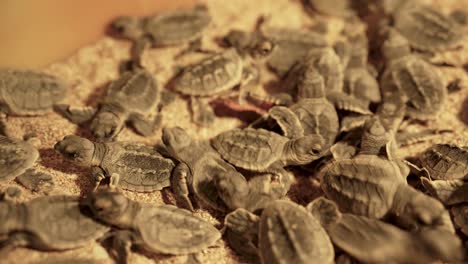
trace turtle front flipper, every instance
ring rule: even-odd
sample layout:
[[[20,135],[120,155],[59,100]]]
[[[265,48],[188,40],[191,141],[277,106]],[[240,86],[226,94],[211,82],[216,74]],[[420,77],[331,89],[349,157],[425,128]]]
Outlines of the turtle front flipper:
[[[192,97],[190,102],[191,112],[194,123],[201,126],[205,127],[210,125],[214,122],[215,118],[215,114],[213,110],[206,99],[204,99],[196,97]]]
[[[27,170],[22,174],[17,177],[16,180],[18,182],[26,188],[35,192],[49,193],[55,188],[55,183],[51,175],[38,170],[33,168]]]
[[[295,139],[304,136],[304,130],[302,126],[301,122],[295,113],[286,107],[280,106],[275,106],[269,110],[269,114],[271,118],[275,120],[283,132],[284,136],[285,136],[291,139]]]
[[[452,205],[461,203],[468,202],[468,183],[464,181],[459,179],[453,180],[430,180],[421,176],[421,181],[424,187],[428,190],[431,195],[435,197],[439,200],[446,205]]]
[[[323,197],[319,197],[308,204],[306,208],[321,224],[322,226],[326,228],[331,225],[335,224],[339,222],[342,216],[339,210],[337,204],[332,201]]]
[[[0,258],[5,259],[7,259],[6,254],[12,250],[17,247],[22,247],[33,246],[35,245],[31,245],[32,239],[30,235],[26,232],[15,232],[10,234],[6,240],[1,241],[0,246]]]
[[[161,116],[158,114],[151,119],[148,119],[139,114],[135,113],[129,116],[129,121],[137,133],[143,136],[147,137],[153,135],[156,129],[161,123]]]
[[[340,92],[329,92],[331,93],[327,93],[326,98],[333,104],[334,104],[337,109],[345,111],[353,112],[361,114],[369,115],[373,113],[368,109],[368,104],[350,95]]]
[[[131,57],[130,66],[129,70],[131,71],[142,67],[142,59],[143,52],[149,48],[152,42],[152,40],[149,36],[145,35],[137,39],[133,44],[131,48]]]
[[[451,130],[428,129],[427,129],[420,132],[411,133],[407,132],[400,132],[396,134],[396,139],[399,146],[404,146],[426,141],[430,140],[433,138],[439,137],[442,134],[449,133],[453,133],[453,131]]]
[[[83,108],[71,107],[70,105],[62,104],[56,104],[58,105],[54,105],[54,110],[59,114],[70,121],[71,122],[75,124],[81,124],[91,120],[94,116],[96,113],[97,109],[90,107],[81,107]]]
[[[220,172],[213,175],[213,179],[219,196],[224,202],[228,208],[233,209],[241,208],[245,208],[246,200],[249,193],[249,186],[247,181],[243,175],[236,171],[232,171]]]
[[[190,171],[189,167],[184,163],[180,163],[174,170],[172,174],[171,183],[172,190],[175,196],[178,203],[180,203],[181,207],[189,210],[194,212],[194,207],[189,197],[189,189],[187,179],[188,175]]]
[[[253,214],[242,208],[239,208],[226,216],[224,222],[224,234],[228,242],[233,249],[240,254],[249,259],[258,261],[259,256],[258,255],[257,240],[258,242],[258,231],[259,217]]]
[[[110,240],[110,246],[106,247],[110,256],[115,260],[117,264],[125,264],[129,263],[129,255],[131,251],[131,248],[133,240],[133,235],[130,231],[126,230],[119,230],[117,231],[111,231],[104,236],[101,240]]]

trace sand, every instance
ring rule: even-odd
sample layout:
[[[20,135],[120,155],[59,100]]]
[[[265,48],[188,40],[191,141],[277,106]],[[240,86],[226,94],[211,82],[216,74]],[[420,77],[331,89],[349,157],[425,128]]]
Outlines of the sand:
[[[88,105],[95,106],[109,82],[117,78],[119,61],[129,58],[130,42],[104,37],[94,44],[83,48],[66,60],[52,64],[43,70],[66,80],[70,85],[69,93],[65,102],[74,105]],[[52,174],[57,185],[55,193],[78,195],[91,191],[90,169],[78,167],[62,159],[53,149],[54,143],[69,134],[82,134],[86,131],[80,128],[54,113],[38,117],[9,117],[7,132],[21,138],[25,133],[36,132],[42,143],[40,147],[41,160],[37,167]],[[270,25],[297,28],[315,23],[302,11],[299,1],[277,0],[252,0],[220,1],[206,1],[213,16],[213,22],[203,41],[204,48],[218,49],[213,40],[233,28],[248,30],[252,30],[259,14],[271,16]],[[454,132],[442,135],[425,142],[400,149],[399,154],[404,157],[416,155],[434,143],[447,143],[468,144],[468,81],[466,73],[462,68],[439,68],[446,82],[459,78],[461,90],[449,95],[447,103],[439,118],[426,124],[412,124],[407,127],[408,131],[418,131],[428,128],[450,129]],[[219,133],[245,124],[233,114],[226,114],[217,118],[214,124],[207,128],[198,127],[191,122],[186,99],[178,98],[173,104],[163,110],[163,118],[162,125],[167,127],[180,126],[188,130],[191,135],[200,139],[207,139]],[[75,250],[48,253],[22,248],[15,249],[2,258],[1,263],[35,263],[52,259],[73,258],[91,259],[96,263],[112,263],[104,249],[97,243],[91,243],[89,246]],[[195,54],[186,56],[175,62],[172,57],[184,47],[171,47],[163,49],[154,49],[145,53],[143,63],[156,77],[160,84],[164,85],[173,74],[175,65],[185,65],[199,59],[204,55]],[[297,182],[288,194],[291,199],[305,205],[320,193],[311,175],[297,175]],[[200,257],[201,263],[240,263],[244,261],[238,256],[224,242],[219,246],[205,250]],[[133,253],[130,263],[184,263],[187,259],[186,255],[179,257]],[[161,192],[147,193],[125,192],[129,197],[138,201],[156,204],[175,203],[171,194],[168,190],[163,196]],[[145,138],[137,135],[129,129],[124,129],[117,139],[123,141],[132,141],[153,144],[160,142],[161,129],[151,137]],[[459,0],[431,1],[443,12],[448,12],[455,8],[463,8],[468,11],[468,2]],[[222,215],[210,210],[200,209],[194,213],[221,228]],[[462,49],[443,55],[457,61],[462,65],[468,63],[468,50]],[[328,17],[330,28],[329,40],[335,37],[343,25],[343,21]],[[25,188],[19,201],[26,201],[43,194],[29,192]],[[261,78],[266,82],[273,77],[263,69]],[[14,181],[0,186],[17,185]],[[259,86],[258,90],[263,92],[263,87]]]

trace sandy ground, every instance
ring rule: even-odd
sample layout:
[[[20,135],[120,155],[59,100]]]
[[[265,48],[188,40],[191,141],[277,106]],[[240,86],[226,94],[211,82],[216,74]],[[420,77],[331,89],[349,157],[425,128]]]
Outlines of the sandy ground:
[[[93,45],[84,47],[72,57],[44,68],[44,71],[64,79],[71,85],[66,103],[77,105],[96,105],[107,84],[118,76],[118,65],[120,61],[128,58],[130,42],[104,37]],[[29,132],[36,132],[42,142],[40,149],[41,160],[37,167],[54,175],[57,187],[56,193],[78,195],[90,191],[91,185],[89,169],[77,167],[61,158],[53,150],[54,143],[69,134],[82,134],[84,131],[53,112],[45,116],[23,118],[11,117],[8,122],[7,132],[19,137]],[[296,28],[315,23],[302,11],[299,1],[279,0],[261,0],[253,1],[247,0],[225,1],[206,1],[213,16],[213,22],[202,42],[205,48],[219,49],[213,40],[233,28],[252,30],[258,15],[268,15],[272,18],[268,23],[275,26],[285,26]],[[405,156],[416,155],[433,143],[449,143],[468,144],[468,78],[463,68],[439,68],[446,82],[460,78],[461,91],[449,95],[447,104],[437,121],[430,122],[426,125],[416,124],[408,126],[408,131],[419,131],[427,127],[449,129],[455,133],[446,134],[424,143],[400,149],[400,155]],[[178,98],[173,104],[163,110],[163,126],[180,126],[188,130],[191,135],[200,139],[209,138],[219,133],[246,124],[234,115],[219,116],[211,127],[201,128],[191,123],[187,103],[184,99]],[[112,263],[104,249],[98,243],[93,243],[86,247],[72,251],[47,253],[23,248],[18,248],[10,252],[0,262],[5,263],[35,263],[54,259],[85,258],[97,263]],[[172,57],[184,47],[173,47],[162,49],[154,49],[145,53],[144,64],[156,77],[160,84],[164,85],[173,74],[174,66],[187,64],[201,58],[202,55],[189,55],[175,62]],[[200,257],[201,263],[243,263],[242,259],[238,256],[224,242],[219,246],[205,250]],[[309,180],[309,175],[297,175],[297,184],[290,190],[289,197],[302,204],[306,204],[319,194]],[[135,252],[131,256],[131,263],[183,263],[187,261],[187,256],[174,257],[159,255],[144,255]],[[129,197],[136,200],[155,204],[174,203],[172,194],[168,191],[163,194],[159,192],[145,194],[126,192]],[[129,129],[124,129],[117,139],[123,141],[133,141],[154,144],[160,141],[161,129],[153,137],[145,138],[138,136]],[[448,12],[454,8],[463,8],[468,11],[468,2],[461,0],[432,1],[443,12]],[[200,208],[194,213],[221,228],[222,214]],[[468,53],[467,48],[445,54],[459,60],[462,65],[468,63]],[[337,34],[343,25],[343,21],[329,17],[330,27],[330,38]],[[24,189],[20,201],[25,201],[42,194],[32,193]],[[264,73],[265,82],[273,76]],[[17,183],[1,184],[0,188]]]

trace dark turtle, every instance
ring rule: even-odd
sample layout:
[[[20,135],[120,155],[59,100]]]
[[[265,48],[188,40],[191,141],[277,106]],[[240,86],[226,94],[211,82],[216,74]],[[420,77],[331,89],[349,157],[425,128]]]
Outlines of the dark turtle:
[[[132,244],[136,245],[145,250],[150,252],[177,255],[195,253],[214,245],[221,237],[221,233],[211,224],[193,215],[189,211],[169,205],[156,205],[136,202],[126,197],[121,193],[107,190],[99,190],[90,194],[84,201],[84,205],[90,208],[95,218],[107,224],[117,228],[115,245],[119,245],[122,248],[116,248],[118,256],[125,259],[130,251]]]
[[[34,191],[50,192],[54,187],[54,182],[50,174],[42,172],[34,167],[37,163],[40,157],[39,153],[36,147],[39,143],[35,137],[24,140],[19,140],[0,135],[0,181],[7,182],[14,179],[27,188]]]
[[[39,197],[25,203],[20,204],[16,204],[8,200],[0,202],[1,212],[0,218],[2,223],[0,232],[2,239],[2,244],[8,247],[14,247],[18,246],[29,247],[40,250],[65,250],[87,246],[91,242],[103,236],[108,231],[107,227],[95,221],[81,212],[78,197],[60,195],[62,196],[49,196]]]
[[[424,152],[420,158],[421,165],[429,174],[431,178],[441,180],[464,179],[468,179],[468,147],[463,147],[452,144],[435,144]]]
[[[55,144],[54,149],[64,157],[83,166],[88,166],[92,167],[92,175],[95,181],[95,188],[99,187],[99,183],[106,177],[110,177],[110,187],[120,187],[127,190],[141,192],[150,192],[160,190],[170,185],[170,177],[175,165],[171,159],[163,157],[154,147],[133,143],[121,142],[104,143],[94,142],[78,136],[70,135],[65,137],[60,141]]]
[[[222,159],[218,152],[210,145],[209,141],[195,141],[180,127],[164,128],[162,139],[171,155],[173,157],[180,162],[174,171],[171,183],[173,190],[177,197],[184,207],[193,210],[194,208],[189,198],[189,192],[193,191],[198,198],[213,208],[223,211],[240,207],[250,210],[261,208],[270,200],[284,197],[291,184],[291,180],[292,176],[286,172],[282,172],[280,179],[275,181],[274,175],[269,174],[253,175],[249,181],[231,165]]]
[[[137,65],[141,65],[141,56],[144,50],[150,46],[158,47],[183,44],[191,42],[194,47],[199,45],[203,32],[207,28],[211,21],[211,17],[205,5],[198,5],[191,9],[182,9],[158,14],[151,16],[141,18],[137,17],[122,16],[117,18],[112,22],[111,27],[121,36],[134,42],[132,49],[132,59]]]
[[[160,122],[159,110],[162,104],[167,103],[171,99],[165,98],[161,98],[161,94],[156,79],[147,71],[143,69],[137,69],[123,73],[120,78],[110,83],[107,89],[107,93],[97,109],[88,107],[84,108],[72,108],[67,105],[57,105],[56,110],[65,117],[74,123],[79,124],[91,120],[90,129],[94,136],[98,139],[109,139],[114,137],[120,132],[128,121],[136,131],[138,133],[144,136],[151,136],[155,128]]]
[[[408,43],[401,35],[394,30],[390,30],[389,37],[385,42],[383,48],[384,55],[389,61],[380,81],[383,101],[394,100],[395,97],[399,97],[406,102],[406,114],[412,118],[424,120],[436,118],[444,106],[447,96],[447,91],[440,76],[434,67],[416,55],[411,55]]]
[[[324,226],[334,245],[346,252],[356,259],[365,263],[381,263],[385,262],[396,263],[427,263],[439,260],[450,261],[461,261],[463,254],[461,240],[453,233],[438,229],[426,229],[413,233],[401,229],[397,227],[379,220],[357,215],[344,213],[344,214],[339,213],[336,203],[321,197],[311,202],[307,207],[314,217],[320,220],[322,226]]]
[[[319,221],[312,216],[305,208],[292,202],[281,200],[277,200],[272,202],[264,209],[259,217],[243,209],[239,209],[227,215],[225,219],[225,224],[227,239],[237,252],[247,254],[254,258],[258,254],[261,263],[310,263],[311,259],[319,263],[334,263],[334,251],[333,246],[327,234]]]

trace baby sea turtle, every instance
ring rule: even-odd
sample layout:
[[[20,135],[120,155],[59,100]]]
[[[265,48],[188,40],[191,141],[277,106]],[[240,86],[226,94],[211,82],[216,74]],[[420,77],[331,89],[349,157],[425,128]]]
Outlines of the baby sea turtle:
[[[411,1],[404,1],[402,5],[393,13],[394,27],[400,33],[408,40],[411,46],[419,50],[432,52],[452,49],[460,45],[463,39],[463,31],[459,24],[449,17],[442,14],[430,6],[418,4]]]
[[[371,113],[363,102],[343,92],[343,87],[344,69],[339,57],[331,48],[325,48],[323,49],[310,51],[304,58],[292,67],[285,79],[285,89],[297,94],[298,99],[305,97],[318,97],[316,96],[310,96],[314,94],[320,95],[321,84],[316,79],[317,72],[322,76],[324,84],[326,97],[337,109],[354,112],[362,114],[369,114]]]
[[[285,136],[293,139],[301,137],[305,135],[317,135],[323,139],[325,149],[333,144],[339,131],[339,122],[337,112],[335,108],[326,98],[323,77],[315,71],[309,71],[304,75],[304,79],[298,88],[300,100],[287,108],[282,106],[275,106],[269,110],[267,117],[261,119],[273,119],[279,126]]]
[[[246,52],[240,52],[234,48],[230,48],[222,52],[210,56],[194,64],[185,67],[176,77],[173,88],[177,92],[191,97],[191,107],[193,118],[195,123],[202,126],[211,124],[214,120],[214,112],[208,104],[209,100],[214,97],[226,96],[233,93],[233,88],[239,86],[239,100],[243,101],[245,85],[255,81],[258,76],[258,70],[253,66],[249,65],[248,58],[259,59],[268,56],[274,48],[273,43],[267,39],[263,39],[253,47],[249,47]]]
[[[406,114],[412,118],[425,120],[437,117],[437,115],[443,109],[447,96],[447,91],[440,76],[434,67],[416,55],[411,55],[410,49],[407,41],[398,33],[394,30],[390,30],[389,35],[383,46],[383,52],[385,56],[389,61],[380,81],[383,101],[394,100],[394,97],[399,97],[406,102],[407,106],[406,110]]]
[[[114,244],[122,247],[116,249],[118,257],[125,259],[128,255],[132,244],[136,245],[149,252],[177,255],[195,253],[214,245],[221,238],[221,233],[213,226],[209,223],[191,214],[189,211],[169,205],[156,205],[136,202],[126,197],[121,193],[103,189],[92,193],[83,202],[84,205],[90,208],[95,218],[107,224],[117,228]]]
[[[424,152],[420,158],[421,164],[425,170],[429,173],[430,177],[434,179],[444,180],[461,179],[468,179],[468,147],[463,147],[452,144],[435,144]]]
[[[134,42],[131,53],[133,62],[140,66],[141,64],[141,56],[145,49],[150,46],[159,47],[164,46],[177,45],[191,42],[194,47],[200,44],[203,32],[207,28],[211,21],[211,17],[206,6],[202,5],[196,5],[193,9],[182,9],[141,18],[137,17],[131,17],[125,16],[116,18],[110,26],[120,35],[125,38],[129,39]]]
[[[107,143],[93,142],[87,139],[74,135],[70,135],[65,137],[60,141],[55,144],[54,149],[59,152],[62,156],[80,165],[92,167],[92,176],[95,181],[95,188],[99,187],[99,183],[105,178],[110,177],[110,187],[120,187],[127,190],[141,192],[148,192],[157,191],[169,186],[171,174],[175,166],[172,160],[164,157],[153,147],[134,143],[122,142],[115,142]]]
[[[15,247],[17,246],[28,247],[40,250],[66,250],[85,246],[104,235],[108,228],[82,213],[79,204],[79,197],[71,196],[59,195],[61,196],[47,196],[39,197],[25,203],[17,204],[9,200],[0,201],[1,213],[1,230],[2,244],[8,247]]]
[[[213,149],[209,141],[195,141],[180,127],[163,129],[162,139],[171,156],[180,162],[174,171],[171,183],[173,191],[184,207],[192,210],[195,208],[189,198],[189,192],[192,191],[201,201],[218,210],[223,211],[240,207],[252,210],[263,207],[265,203],[270,200],[284,197],[291,184],[290,178],[292,177],[289,173],[285,173],[279,181],[273,181],[273,175],[255,175],[247,182],[246,178],[241,174],[231,165],[222,159],[217,151]]]
[[[136,132],[144,136],[152,135],[155,128],[160,122],[159,112],[162,104],[167,102],[171,99],[162,98],[156,79],[147,71],[143,69],[138,69],[123,73],[120,78],[110,83],[107,89],[107,94],[96,110],[90,107],[80,108],[73,108],[68,105],[57,105],[56,110],[61,114],[72,122],[79,124],[91,120],[90,129],[94,136],[98,139],[109,139],[115,137],[122,129],[126,122],[130,123]]]
[[[321,223],[325,228],[334,245],[343,250],[355,258],[365,263],[427,263],[440,260],[447,261],[461,261],[463,254],[461,240],[454,234],[444,230],[434,229],[429,229],[421,230],[416,233],[409,232],[392,225],[376,219],[346,213],[342,214],[338,211],[336,204],[327,199],[320,197],[309,204],[307,208]]]
[[[405,179],[409,172],[408,166],[394,158],[390,148],[391,136],[380,123],[378,119],[369,120],[361,144],[361,149],[356,157],[340,159],[332,161],[321,170],[321,186],[326,196],[336,202],[343,212],[380,219],[388,215],[394,215],[405,225],[413,225],[419,223],[430,225],[437,223],[446,211],[443,205],[437,200],[418,191],[406,183]],[[388,157],[378,156],[385,147]]]
[[[288,165],[305,165],[319,158],[323,147],[323,140],[315,135],[309,135],[295,139],[291,139],[263,129],[257,129],[248,128],[244,129],[235,129],[227,131],[218,135],[212,139],[212,145],[220,154],[224,159],[235,166],[248,170],[262,172],[262,171],[275,172]]]
[[[249,212],[241,208],[227,215],[225,219],[226,237],[235,250],[253,257],[258,254],[261,263],[310,263],[311,259],[319,263],[334,263],[334,250],[330,239],[318,220],[313,217],[304,207],[289,201],[281,200],[277,200],[270,203],[262,212],[260,217]]]
[[[53,189],[55,184],[51,175],[38,170],[34,167],[38,162],[40,155],[36,147],[38,145],[37,138],[33,137],[22,140],[15,139],[0,135],[0,181],[7,182],[14,179],[27,188],[34,191],[49,192]]]

